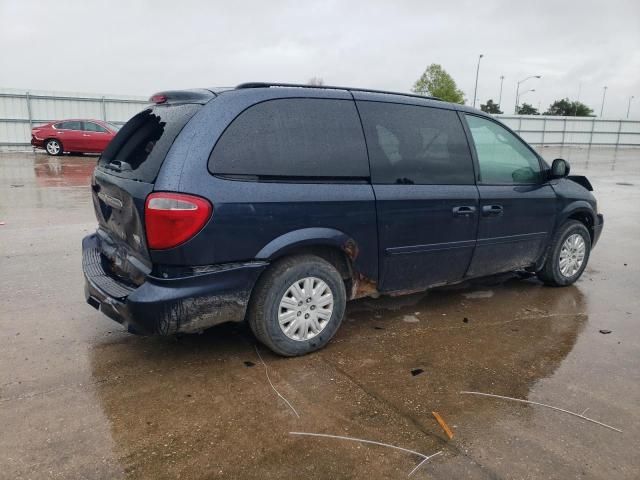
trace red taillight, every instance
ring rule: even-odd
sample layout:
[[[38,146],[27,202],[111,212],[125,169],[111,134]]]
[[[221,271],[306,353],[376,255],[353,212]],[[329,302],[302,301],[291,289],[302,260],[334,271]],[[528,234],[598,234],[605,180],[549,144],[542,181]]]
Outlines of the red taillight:
[[[210,202],[200,197],[184,194],[159,192],[150,194],[147,198],[145,204],[145,222],[147,242],[150,249],[168,249],[180,245],[195,236],[204,226],[211,216],[213,208]]]
[[[167,97],[166,95],[160,94],[155,94],[151,96],[150,101],[157,104],[161,104],[166,102],[168,98]]]

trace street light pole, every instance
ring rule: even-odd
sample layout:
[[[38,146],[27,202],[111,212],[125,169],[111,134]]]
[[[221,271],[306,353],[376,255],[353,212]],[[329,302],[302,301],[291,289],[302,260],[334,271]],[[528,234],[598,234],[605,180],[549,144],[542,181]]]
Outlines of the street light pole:
[[[498,105],[499,107],[501,104],[501,100],[503,88],[504,75],[503,75],[499,78],[501,79],[500,90]]]
[[[605,100],[607,89],[609,87],[605,86],[604,85],[603,94],[601,109],[600,116],[601,117],[603,116],[603,112],[605,101]]]
[[[520,93],[520,98],[526,94],[531,92],[535,92],[537,90],[533,89],[531,89],[526,91],[521,94]]]
[[[631,102],[636,97],[632,96],[629,98],[628,105],[627,113],[626,117],[627,119],[629,118]]]
[[[483,54],[480,54],[478,59],[476,75],[475,80],[474,95],[473,104],[474,109],[476,105],[477,89],[479,72],[480,62],[483,57]]]
[[[581,83],[579,83],[578,95],[575,104],[575,109],[574,116],[577,116],[577,111],[580,97],[581,91]]]
[[[518,113],[519,95],[519,85],[529,79],[534,78],[540,79],[542,77],[539,75],[534,75],[532,76],[526,77],[526,78],[517,82],[516,98],[516,102],[514,112],[516,114]]]

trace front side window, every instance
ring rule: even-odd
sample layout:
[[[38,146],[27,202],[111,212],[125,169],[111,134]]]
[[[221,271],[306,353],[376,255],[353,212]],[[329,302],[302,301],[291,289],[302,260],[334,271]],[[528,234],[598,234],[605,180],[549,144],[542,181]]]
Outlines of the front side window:
[[[460,119],[454,111],[421,106],[365,101],[359,101],[357,105],[361,115],[371,162],[373,184],[474,184],[474,177],[472,160],[469,148]]]
[[[369,171],[365,144],[355,104],[350,100],[299,98],[269,100],[253,106],[242,113],[230,124],[215,146],[209,160],[209,169],[213,174],[228,175],[246,175],[260,177],[324,177],[361,178],[369,176]]]
[[[84,129],[85,131],[94,132],[107,133],[107,130],[103,127],[93,122],[83,122]]]
[[[474,141],[480,169],[480,182],[486,184],[528,184],[539,183],[542,177],[539,159],[523,142],[502,126],[488,119],[472,115],[466,115],[466,119]]]

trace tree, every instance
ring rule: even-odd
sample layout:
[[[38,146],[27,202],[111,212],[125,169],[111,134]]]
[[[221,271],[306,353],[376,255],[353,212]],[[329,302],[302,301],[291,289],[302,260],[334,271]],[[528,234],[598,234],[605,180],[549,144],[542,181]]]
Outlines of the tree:
[[[593,110],[586,105],[578,101],[571,101],[567,98],[556,101],[550,105],[548,110],[543,115],[564,116],[579,116],[583,117],[588,116],[593,116]]]
[[[518,111],[517,113],[521,115],[539,115],[539,111],[531,105],[527,103],[524,103],[518,107]]]
[[[504,113],[500,110],[500,105],[495,103],[494,103],[492,99],[489,99],[486,104],[481,104],[480,107],[482,111],[491,114],[500,114]]]
[[[432,64],[427,67],[422,75],[415,83],[412,88],[412,92],[422,95],[433,96],[449,102],[461,104],[465,103],[464,93],[459,89],[451,76],[443,69],[441,65],[436,64]]]
[[[324,80],[320,77],[313,77],[308,81],[308,85],[315,86],[323,86],[324,84]]]

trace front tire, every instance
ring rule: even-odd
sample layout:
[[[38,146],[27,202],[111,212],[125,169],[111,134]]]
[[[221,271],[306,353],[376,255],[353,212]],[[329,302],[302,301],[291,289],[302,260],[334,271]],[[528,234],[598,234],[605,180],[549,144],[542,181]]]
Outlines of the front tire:
[[[62,155],[63,151],[62,145],[58,140],[54,139],[49,139],[45,144],[45,149],[49,155],[56,156]]]
[[[537,277],[547,285],[554,286],[569,286],[579,279],[586,267],[590,255],[591,245],[591,238],[588,230],[580,221],[570,220],[560,227],[554,236],[549,254],[541,270],[537,272]]]
[[[285,356],[297,356],[306,354],[324,347],[335,334],[343,320],[346,303],[346,288],[340,274],[333,265],[321,258],[311,255],[300,255],[279,260],[262,276],[256,285],[248,311],[248,321],[252,331],[259,341],[276,353]]]

